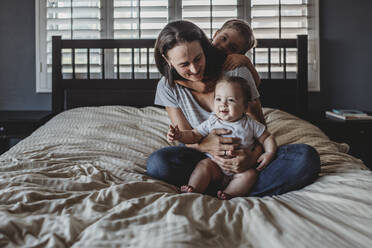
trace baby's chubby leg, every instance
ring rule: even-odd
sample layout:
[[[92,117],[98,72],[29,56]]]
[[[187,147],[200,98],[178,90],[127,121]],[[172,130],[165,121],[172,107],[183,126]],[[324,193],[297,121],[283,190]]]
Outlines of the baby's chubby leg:
[[[181,187],[181,192],[193,192],[204,193],[211,181],[212,182],[216,182],[222,180],[223,174],[221,170],[218,165],[209,158],[207,158],[202,160],[197,164],[190,177],[188,184]]]
[[[243,196],[247,195],[252,188],[257,179],[258,173],[255,169],[251,169],[244,171],[245,172],[235,174],[233,178],[225,189],[224,191],[219,191],[218,194],[218,198],[223,199],[229,199],[234,197]]]

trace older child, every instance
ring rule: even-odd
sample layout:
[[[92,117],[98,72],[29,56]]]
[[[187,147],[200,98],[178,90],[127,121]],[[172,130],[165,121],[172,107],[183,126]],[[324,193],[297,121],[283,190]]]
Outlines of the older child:
[[[241,66],[244,66],[248,68],[252,74],[257,88],[261,82],[259,75],[254,66],[250,60],[245,54],[256,45],[256,41],[251,28],[248,23],[242,20],[238,19],[232,19],[225,22],[219,30],[217,30],[213,37],[212,44],[214,46],[228,55],[226,61],[224,65],[224,70],[229,71]]]
[[[269,133],[264,125],[252,119],[245,114],[251,97],[250,88],[246,80],[240,77],[225,77],[216,84],[214,96],[214,113],[208,119],[192,130],[179,130],[178,126],[170,126],[167,136],[169,142],[176,140],[186,144],[198,143],[201,139],[209,134],[213,129],[220,128],[230,129],[233,132],[227,136],[241,138],[241,148],[251,148],[256,138],[264,147],[264,152],[258,159],[259,166],[255,169],[249,169],[243,172],[234,174],[219,166],[213,161],[213,157],[207,153],[208,158],[201,160],[196,166],[190,177],[188,184],[181,187],[181,192],[193,192],[204,193],[211,182],[220,183],[225,190],[217,192],[218,199],[229,199],[234,197],[247,195],[255,182],[257,177],[257,170],[259,171],[266,167],[274,158],[277,147],[273,136]],[[225,151],[224,157],[233,155],[229,154]]]

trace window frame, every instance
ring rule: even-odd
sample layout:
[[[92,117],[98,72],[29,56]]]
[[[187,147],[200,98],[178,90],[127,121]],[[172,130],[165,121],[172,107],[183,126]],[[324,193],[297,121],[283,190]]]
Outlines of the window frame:
[[[320,92],[320,47],[319,24],[319,0],[308,0],[308,92]]]
[[[46,42],[46,11],[47,11],[46,2],[48,0],[35,0],[35,28],[36,32],[35,36],[36,40],[36,57],[35,55],[36,63],[36,93],[51,93],[51,85],[48,85],[48,73],[43,71],[47,70],[47,66],[44,64],[47,60],[47,53],[45,52],[47,47]]]
[[[35,48],[36,54],[35,58],[36,79],[36,93],[51,93],[52,87],[48,82],[51,78],[51,75],[48,75],[46,61],[47,61],[46,46],[47,48],[46,39],[47,32],[46,28],[47,20],[46,16],[47,10],[46,0],[35,0],[35,35],[36,43]],[[320,91],[320,70],[319,35],[319,0],[308,0],[308,23],[312,25],[308,25],[309,55],[309,64],[308,68],[309,76],[309,80],[308,91]],[[101,38],[108,38],[113,37],[113,0],[101,0],[103,8],[102,15],[103,26]],[[182,19],[182,0],[168,0],[168,21],[173,21]],[[237,18],[246,20],[249,23],[251,23],[251,0],[237,0]],[[107,68],[105,68],[109,76],[114,74],[113,67],[108,67],[110,63],[106,63],[111,59],[108,55],[105,62]]]

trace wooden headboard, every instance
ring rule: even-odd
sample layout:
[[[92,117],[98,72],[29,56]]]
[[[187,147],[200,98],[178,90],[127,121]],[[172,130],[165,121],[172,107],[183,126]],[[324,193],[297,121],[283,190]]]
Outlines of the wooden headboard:
[[[68,109],[85,106],[120,105],[139,107],[152,106],[154,101],[156,86],[160,76],[151,77],[150,66],[150,49],[154,47],[155,39],[138,39],[118,40],[112,39],[90,40],[62,40],[60,36],[55,36],[51,39],[53,43],[52,68],[52,110],[54,115]],[[263,49],[267,52],[267,67],[266,78],[261,79],[262,83],[259,89],[263,106],[281,109],[301,117],[307,113],[307,90],[308,86],[307,67],[307,35],[301,35],[296,39],[259,39],[257,47],[253,51],[253,61],[256,65],[256,50]],[[113,78],[108,78],[105,69],[105,52],[108,49],[116,52],[116,61],[120,61],[120,49],[128,49],[132,52],[127,52],[126,56],[131,56],[131,71],[127,73],[129,77],[121,78],[120,63],[116,63],[116,71]],[[75,51],[82,49],[86,51],[87,70],[84,78],[77,77],[75,58]],[[135,51],[138,47],[145,51],[146,57],[145,72],[142,73],[145,78],[136,78],[135,67]],[[273,78],[271,50],[281,48],[282,72],[280,78]],[[292,78],[288,78],[286,55],[286,49],[296,49],[297,70]],[[91,76],[91,69],[90,54],[93,49],[100,51],[101,60],[99,78]],[[62,70],[62,50],[68,48],[71,52],[70,77],[64,77]]]

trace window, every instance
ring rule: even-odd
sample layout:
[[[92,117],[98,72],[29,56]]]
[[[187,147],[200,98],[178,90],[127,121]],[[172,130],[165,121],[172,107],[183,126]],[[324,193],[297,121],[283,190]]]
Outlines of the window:
[[[103,37],[102,30],[102,6],[100,0],[37,0],[36,4],[40,11],[37,17],[40,24],[37,46],[40,44],[37,54],[39,57],[39,63],[37,63],[37,92],[51,92],[52,36],[59,35],[66,39],[98,39]],[[86,67],[84,68],[86,57],[86,51],[82,51],[78,49],[75,54],[77,67],[75,73],[80,74],[86,72]],[[95,72],[99,67],[100,63],[100,54],[94,51],[91,55],[92,66],[93,66],[92,72]],[[71,62],[72,57],[70,51],[65,50],[62,55],[63,61]],[[64,66],[62,71],[67,74],[72,73],[72,68]]]
[[[168,0],[113,0],[113,33],[112,37],[116,39],[145,38],[156,38],[158,34],[168,21]],[[147,64],[146,49],[135,49],[135,56],[134,58],[136,78],[140,78],[145,76],[146,66],[141,66]],[[120,78],[127,78],[131,76],[131,56],[125,56],[131,54],[131,49],[120,49]],[[150,49],[150,53],[149,57],[150,63],[150,77],[161,77],[155,65],[153,54],[153,49]],[[109,63],[105,63],[111,68],[106,68],[108,72],[112,71],[116,74],[117,66],[111,67]],[[116,55],[114,55],[114,64],[118,64]]]
[[[156,38],[161,29],[170,21],[181,19],[186,19],[192,21],[198,25],[206,32],[207,36],[211,38],[217,29],[227,20],[233,18],[241,18],[250,22],[255,34],[256,38],[293,38],[298,34],[306,34],[308,30],[307,22],[309,5],[307,0],[233,0],[229,1],[221,0],[74,0],[35,0],[36,8],[36,22],[37,92],[51,92],[51,36],[60,35],[64,38],[71,39],[88,39],[111,38],[119,39],[136,38]],[[116,68],[116,60],[115,51],[105,51],[105,69],[107,77],[114,77]],[[76,77],[84,77],[87,70],[86,65],[86,48],[75,53],[77,66],[76,71]],[[98,78],[100,73],[101,57],[100,51],[91,51],[91,72],[96,73]],[[120,77],[125,78],[125,73],[130,71],[130,61],[126,61],[125,49],[120,49],[120,71],[124,74]],[[147,62],[142,50],[135,51],[136,74],[146,69],[140,66]],[[265,51],[256,51],[257,70],[264,76],[265,70]],[[279,72],[283,52],[278,50],[275,54],[276,66]],[[293,68],[295,68],[295,51],[287,51],[287,61],[293,61]],[[63,54],[63,60],[67,62],[72,59],[71,51],[65,50]],[[64,67],[63,73],[67,75],[71,74],[72,68]],[[151,73],[157,73],[157,68],[153,65],[150,70]],[[153,64],[154,60],[150,55]]]
[[[295,38],[299,34],[307,34],[307,0],[252,0],[252,8],[251,12],[252,16],[252,22],[251,24],[255,34],[256,38]]]
[[[209,38],[211,38],[217,29],[221,27],[226,20],[238,17],[238,7],[237,0],[232,0],[228,1],[224,0],[182,0],[182,18],[193,22],[203,29]]]
[[[251,26],[257,39],[262,38],[295,38],[299,34],[307,34],[307,0],[252,0],[251,5]],[[284,55],[283,49],[271,49],[271,70],[275,77],[279,77],[283,71]],[[267,49],[261,49],[255,49],[256,53],[255,62],[256,60],[256,68],[261,75],[265,75],[268,70],[267,65],[268,62]],[[287,49],[286,52],[287,72],[289,72],[289,77],[295,77],[296,67],[296,49]]]

